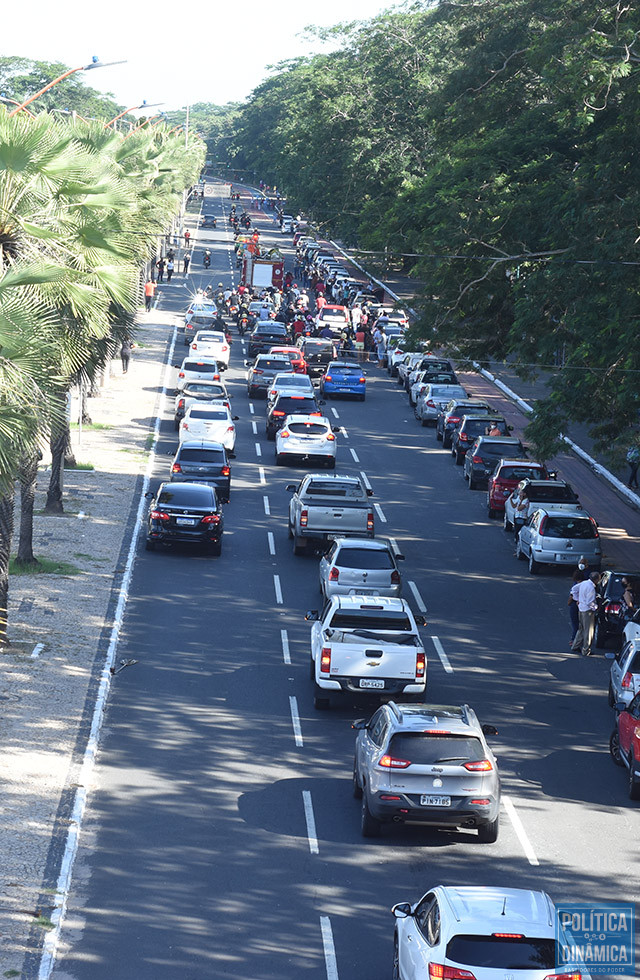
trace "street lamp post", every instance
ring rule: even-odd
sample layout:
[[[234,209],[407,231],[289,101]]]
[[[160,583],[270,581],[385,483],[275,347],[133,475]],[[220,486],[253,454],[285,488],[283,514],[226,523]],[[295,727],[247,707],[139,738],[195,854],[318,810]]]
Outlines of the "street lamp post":
[[[140,109],[146,109],[162,105],[164,103],[148,104],[145,99],[141,104],[128,108],[124,110],[109,121],[104,124],[104,128],[107,128],[115,123],[125,115],[132,111]]]
[[[7,98],[3,92],[0,96],[0,102],[8,104],[12,104],[16,106],[20,105],[17,100]],[[23,110],[26,114],[32,118],[35,118],[34,114],[24,107]]]
[[[19,105],[8,116],[12,116],[16,114],[60,82],[76,72],[83,71],[125,63],[123,60],[104,63],[99,61],[98,56],[94,56],[91,63],[74,68],[67,71],[49,83],[25,101]]]

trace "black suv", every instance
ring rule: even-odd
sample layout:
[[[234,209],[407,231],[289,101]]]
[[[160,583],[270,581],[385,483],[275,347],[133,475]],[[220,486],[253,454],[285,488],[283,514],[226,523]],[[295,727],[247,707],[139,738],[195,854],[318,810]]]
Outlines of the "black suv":
[[[493,473],[499,460],[503,458],[515,458],[520,459],[526,457],[526,449],[519,439],[506,436],[479,436],[464,456],[464,476],[468,481],[470,490],[487,488],[489,476]]]
[[[450,448],[452,434],[461,421],[464,415],[473,413],[477,415],[482,413],[495,414],[495,410],[489,405],[480,401],[453,398],[449,401],[436,418],[436,439],[443,442],[443,448]]]
[[[229,502],[231,476],[227,453],[223,445],[219,443],[200,440],[185,440],[179,447],[174,458],[171,469],[171,482],[203,483],[214,488],[220,500],[224,502]]]
[[[310,377],[319,377],[325,374],[328,366],[332,361],[336,359],[336,348],[333,342],[329,339],[303,338],[299,344],[307,364],[307,372]]]
[[[640,572],[626,572],[611,570],[607,570],[602,573],[600,581],[597,587],[598,605],[595,617],[594,643],[596,647],[603,648],[609,638],[614,637],[619,642],[625,626],[629,620],[627,608],[623,600],[623,594],[625,590],[622,579],[632,583],[640,583]],[[640,588],[634,588],[635,595],[640,596]]]
[[[274,440],[276,432],[283,426],[286,416],[294,414],[316,415],[321,416],[321,412],[317,401],[314,396],[307,394],[294,395],[292,394],[280,393],[276,398],[272,406],[268,409],[266,417],[266,435],[269,440]]]
[[[147,520],[146,549],[150,551],[155,550],[157,544],[190,543],[202,544],[209,547],[216,556],[221,554],[222,538],[224,523],[222,511],[215,489],[206,485],[195,483],[171,483],[161,484],[151,503]]]
[[[277,345],[283,345],[289,342],[289,335],[286,326],[278,321],[259,321],[249,336],[248,347],[248,357],[255,357],[258,353],[268,352],[271,347]]]
[[[486,435],[493,426],[497,426],[506,437],[512,429],[502,416],[486,414],[475,415],[465,414],[459,424],[453,431],[451,439],[451,452],[455,459],[456,465],[462,465],[467,451],[478,436]]]

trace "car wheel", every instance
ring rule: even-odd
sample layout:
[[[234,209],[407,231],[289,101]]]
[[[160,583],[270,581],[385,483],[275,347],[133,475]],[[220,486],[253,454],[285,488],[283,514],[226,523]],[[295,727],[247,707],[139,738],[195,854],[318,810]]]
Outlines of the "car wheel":
[[[455,458],[455,465],[458,466],[462,466],[464,461],[464,453],[460,453],[456,451],[454,452]]]
[[[401,980],[400,974],[399,959],[399,948],[398,939],[397,935],[394,936],[393,959],[392,976],[392,980]]]
[[[497,515],[497,513],[494,508],[491,507],[490,503],[488,503],[487,506],[487,515],[489,519],[494,519]]]
[[[503,529],[507,532],[512,532],[514,529],[513,524],[509,520],[507,516],[506,509],[505,511],[503,521]]]
[[[486,824],[481,825],[478,829],[478,840],[482,843],[494,843],[497,841],[499,830],[499,816],[497,816],[495,820]]]
[[[515,552],[517,560],[525,560],[526,557],[522,550],[519,535],[516,538]]]
[[[606,632],[603,628],[601,623],[596,622],[594,632],[594,644],[596,648],[604,648],[606,645],[607,636]]]
[[[428,419],[425,419],[424,417],[421,419],[421,423],[422,427],[428,427],[429,425],[430,424]]]
[[[608,690],[608,703],[609,707],[613,708],[616,702],[616,699],[612,687],[611,681],[610,680]]]
[[[307,544],[306,540],[294,534],[293,537],[293,551],[294,555],[301,555],[306,553],[306,548]]]
[[[148,539],[146,539],[145,544],[145,549],[148,551],[155,551],[156,547],[156,542],[152,540]]]
[[[365,394],[361,394],[359,397],[359,399],[361,402],[365,402],[366,398],[366,396]]]
[[[219,557],[222,553],[222,540],[215,541],[217,542],[212,542],[210,546],[211,554]]]
[[[316,686],[316,692],[314,696],[314,708],[317,710],[328,710],[330,706],[330,699],[323,694],[323,696],[321,696],[317,693],[322,690]]]
[[[380,833],[381,825],[379,821],[372,816],[369,808],[365,791],[363,789],[361,813],[361,832],[363,837],[377,837]]]
[[[315,663],[312,658],[311,660],[310,658],[309,672],[309,676],[311,681],[315,683]]]
[[[443,448],[451,448],[451,439],[447,434],[443,432],[442,437]]]
[[[477,481],[474,480],[470,474],[469,476],[469,488],[470,490],[474,490],[478,489]]]
[[[179,431],[180,425],[180,420],[176,418],[174,420],[174,431]]]
[[[624,767],[624,762],[621,755],[619,739],[619,734],[617,726],[616,727],[611,734],[609,741],[609,750],[612,758],[615,764],[620,767]]]
[[[362,799],[363,792],[358,780],[356,762],[354,758],[353,773],[352,781],[353,787],[353,795],[355,799]]]
[[[531,575],[535,575],[539,573],[541,569],[540,563],[535,560],[532,553],[530,551],[528,568]]]
[[[335,469],[336,461],[335,457],[329,457],[326,462],[326,465],[328,469]]]
[[[629,790],[628,794],[630,799],[635,801],[640,800],[640,782],[634,770],[635,770],[636,763],[632,752],[630,753],[629,760]]]
[[[293,539],[294,535],[292,527],[290,523],[288,523],[288,537],[291,541]],[[276,462],[278,462],[278,458],[276,455]]]
[[[444,445],[444,440],[443,435],[436,427],[436,437],[437,441],[443,442],[443,447]]]

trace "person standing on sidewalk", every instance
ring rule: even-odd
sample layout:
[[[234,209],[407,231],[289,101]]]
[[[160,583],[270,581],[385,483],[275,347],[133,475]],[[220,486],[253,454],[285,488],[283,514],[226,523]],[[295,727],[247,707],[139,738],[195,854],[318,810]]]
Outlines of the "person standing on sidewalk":
[[[162,257],[157,261],[156,266],[158,271],[157,280],[158,283],[162,283],[164,279],[165,259]]]
[[[173,259],[169,259],[167,263],[167,282],[170,283],[174,270],[174,263]]]
[[[626,456],[626,460],[630,468],[630,473],[628,483],[628,487],[638,489],[639,486],[637,477],[638,467],[640,463],[640,447],[633,445],[628,450]]]
[[[568,604],[571,627],[571,634],[569,646],[572,647],[579,628],[578,599],[578,593],[580,584],[584,581],[585,575],[583,571],[578,568],[573,575],[573,584],[570,590],[568,600]]]
[[[145,298],[145,308],[148,313],[151,309],[152,302],[155,294],[156,289],[156,285],[155,281],[150,277],[145,284],[144,290]]]
[[[184,234],[185,248],[189,249],[190,241],[190,233],[188,229],[184,232]]]
[[[600,573],[593,572],[585,580],[580,583],[577,590],[579,623],[578,631],[574,639],[571,649],[575,651],[582,649],[582,656],[590,656],[592,646],[597,605],[596,596],[596,587],[600,580]]]
[[[123,374],[128,373],[128,369],[131,356],[132,346],[133,346],[130,340],[126,339],[122,343],[120,352]]]
[[[188,273],[190,261],[190,253],[186,252],[183,258],[183,274],[185,275]]]

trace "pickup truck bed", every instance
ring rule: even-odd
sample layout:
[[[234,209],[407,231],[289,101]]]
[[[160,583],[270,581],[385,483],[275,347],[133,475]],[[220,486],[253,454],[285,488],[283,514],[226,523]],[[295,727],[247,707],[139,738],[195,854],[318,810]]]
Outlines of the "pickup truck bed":
[[[294,541],[294,553],[298,554],[306,550],[308,541],[323,541],[337,536],[356,537],[373,537],[375,532],[373,510],[369,502],[369,493],[359,478],[310,474],[297,485],[291,484],[286,487],[293,494],[289,507],[289,535]]]

